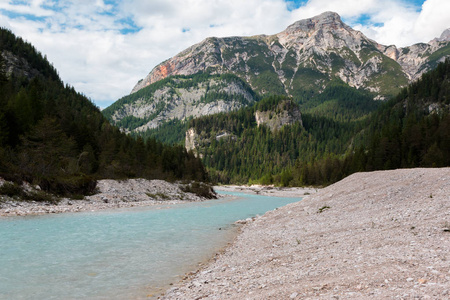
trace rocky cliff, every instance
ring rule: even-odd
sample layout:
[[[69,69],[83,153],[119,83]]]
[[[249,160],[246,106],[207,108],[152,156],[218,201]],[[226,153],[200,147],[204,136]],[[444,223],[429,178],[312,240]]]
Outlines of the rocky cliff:
[[[253,102],[256,100],[256,96],[246,83],[234,76],[212,76],[194,75],[186,77],[173,77],[129,96],[124,97],[103,111],[104,115],[117,125],[123,128],[125,132],[135,131],[139,132],[156,127],[166,121],[173,119],[184,120],[189,118],[236,110]]]
[[[285,125],[290,125],[298,122],[302,125],[301,113],[297,106],[292,104],[292,100],[287,100],[279,103],[275,110],[261,111],[259,110],[255,111],[255,118],[257,126],[264,125],[269,127],[272,132],[278,130]]]
[[[29,64],[29,62],[24,58],[14,54],[10,51],[5,50],[0,53],[3,63],[2,70],[8,78],[13,75],[16,77],[25,77],[30,79],[39,75],[42,75],[41,72]]]

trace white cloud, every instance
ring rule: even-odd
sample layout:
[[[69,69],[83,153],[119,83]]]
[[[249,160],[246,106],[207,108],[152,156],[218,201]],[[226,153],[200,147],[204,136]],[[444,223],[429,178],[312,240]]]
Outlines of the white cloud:
[[[428,0],[423,4],[421,12],[417,20],[414,25],[413,32],[415,36],[424,41],[427,41],[435,37],[439,37],[440,35],[445,29],[450,28],[450,1],[446,0]]]
[[[29,41],[45,54],[58,70],[62,79],[92,99],[100,106],[104,107],[128,93],[139,79],[144,77],[157,64],[209,36],[226,36],[266,34],[276,34],[297,20],[312,17],[325,11],[337,11],[348,24],[381,43],[402,46],[421,41],[425,42],[439,35],[446,28],[450,27],[450,18],[447,13],[450,9],[448,0],[426,0],[421,11],[419,7],[410,4],[405,0],[310,0],[302,7],[289,11],[284,0],[129,0],[119,1],[115,4],[106,4],[101,0],[33,0],[24,5],[16,5],[0,2],[0,25],[9,28],[17,35]],[[24,16],[18,17],[5,12],[12,12]],[[124,36],[121,31],[132,31]],[[365,18],[361,25],[362,14]],[[29,15],[37,17],[32,20]]]

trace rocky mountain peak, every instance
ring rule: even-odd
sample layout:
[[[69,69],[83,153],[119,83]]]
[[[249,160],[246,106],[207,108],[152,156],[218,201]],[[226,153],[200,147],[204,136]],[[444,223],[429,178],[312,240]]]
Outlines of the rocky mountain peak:
[[[428,44],[422,43],[402,48],[382,45],[368,38],[361,32],[353,29],[342,21],[336,12],[325,12],[317,16],[295,22],[280,33],[271,36],[263,35],[247,37],[208,38],[190,47],[157,66],[142,80],[137,83],[131,93],[135,92],[169,76],[178,75],[190,75],[207,71],[213,74],[232,73],[243,79],[257,92],[263,94],[268,92],[293,96],[298,89],[323,90],[331,79],[337,78],[356,88],[362,88],[380,94],[380,99],[393,95],[410,81],[417,79],[422,74],[449,56],[450,28],[443,32],[440,38],[435,39]],[[271,87],[267,87],[267,82],[272,83]],[[439,50],[436,55],[431,55]]]
[[[334,12],[325,12],[321,14],[312,18],[302,20],[298,21],[287,27],[287,29],[282,32],[289,34],[298,34],[301,32],[306,33],[310,33],[323,28],[338,28],[346,26],[341,20],[340,16]]]
[[[343,22],[338,14],[334,12],[326,12],[312,18],[298,21],[291,25],[285,30],[276,35],[283,46],[287,48],[291,48],[299,51],[302,49],[307,50],[313,48],[321,52],[331,49],[339,49],[343,47],[347,47],[353,51],[358,51],[363,41],[368,44],[374,44],[377,48],[378,45],[364,36],[361,32],[354,30]]]
[[[443,42],[448,41],[450,41],[450,28],[449,28],[445,30],[444,30],[439,39],[437,40],[440,41],[445,41]]]

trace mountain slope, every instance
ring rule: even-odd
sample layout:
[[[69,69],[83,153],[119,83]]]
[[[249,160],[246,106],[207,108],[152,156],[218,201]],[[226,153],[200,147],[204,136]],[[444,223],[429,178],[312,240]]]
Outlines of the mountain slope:
[[[127,131],[141,132],[158,126],[166,121],[175,119],[180,120],[222,112],[228,112],[250,104],[258,100],[254,92],[246,83],[236,76],[229,74],[219,75],[198,74],[189,76],[175,76],[164,79],[119,100],[104,110],[103,113],[109,120]]]
[[[265,184],[272,184],[273,180],[284,185],[289,185],[292,178],[290,171],[295,165],[297,160],[304,161],[323,157],[328,153],[344,154],[350,145],[354,136],[363,129],[364,122],[356,119],[360,115],[367,115],[356,104],[347,104],[348,112],[356,117],[351,119],[326,117],[320,116],[313,113],[300,113],[298,105],[286,96],[272,96],[263,99],[252,107],[246,107],[234,112],[224,113],[194,119],[189,122],[189,129],[186,133],[185,145],[188,150],[192,150],[202,159],[208,170],[212,179],[222,183],[235,183],[244,184],[255,181]],[[359,102],[369,101],[374,102],[370,99],[358,98]]]
[[[355,172],[418,167],[443,167],[450,166],[450,62],[448,58],[444,63],[440,63],[435,69],[422,75],[420,79],[402,90],[396,97],[385,103],[373,114],[369,123],[360,134],[360,143],[350,150],[345,157],[328,157],[314,161],[299,163],[292,170],[293,181],[297,184],[322,184],[331,183]]]

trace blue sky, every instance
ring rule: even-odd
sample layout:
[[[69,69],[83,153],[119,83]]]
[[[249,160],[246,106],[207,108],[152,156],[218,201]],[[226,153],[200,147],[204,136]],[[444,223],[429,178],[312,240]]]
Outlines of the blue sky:
[[[450,0],[444,0],[239,0],[32,0],[0,0],[0,26],[11,29],[14,33],[30,42],[52,62],[57,69],[63,81],[73,86],[93,100],[100,107],[105,107],[130,92],[137,81],[147,75],[153,67],[193,44],[197,43],[210,36],[242,36],[278,33],[297,20],[313,17],[325,11],[334,11],[340,14],[344,22],[380,43],[387,45],[394,44],[400,47],[428,41],[440,35],[443,30],[450,27]]]

